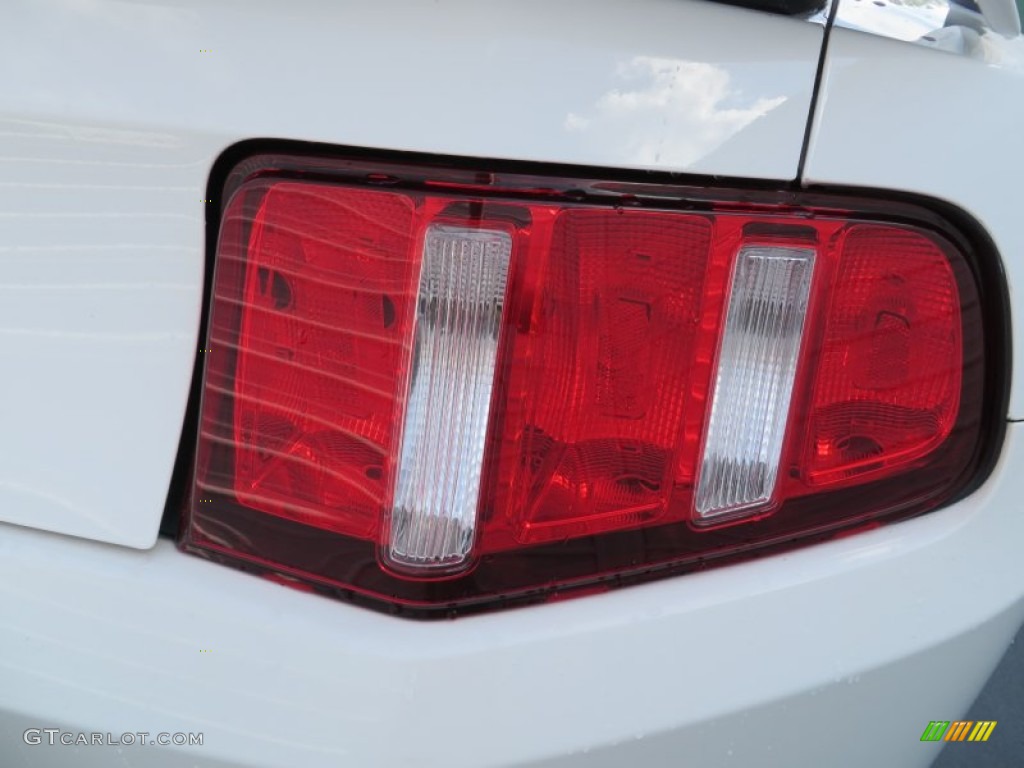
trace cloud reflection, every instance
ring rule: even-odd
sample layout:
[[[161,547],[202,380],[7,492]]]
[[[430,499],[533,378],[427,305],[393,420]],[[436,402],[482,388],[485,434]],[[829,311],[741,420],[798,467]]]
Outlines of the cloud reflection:
[[[584,112],[569,112],[562,125],[567,132],[578,135],[585,141],[605,145],[610,141],[627,141],[623,151],[629,162],[641,165],[690,166],[711,152],[748,125],[785,102],[786,96],[748,98],[731,81],[730,73],[720,66],[707,63],[639,56],[621,64],[615,72],[616,87],[600,96],[592,108]]]

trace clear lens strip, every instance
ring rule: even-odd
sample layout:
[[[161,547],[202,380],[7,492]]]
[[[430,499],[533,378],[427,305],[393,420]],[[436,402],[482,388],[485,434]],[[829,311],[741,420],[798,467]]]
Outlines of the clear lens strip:
[[[482,464],[513,238],[508,232],[433,224],[426,230],[418,293],[412,365],[397,478],[385,558],[403,570],[442,569],[456,570],[469,561],[475,536]]]
[[[752,514],[769,502],[775,488],[802,339],[815,256],[814,249],[746,245],[737,255],[714,385],[711,413],[704,442],[695,503],[695,522],[702,523]]]

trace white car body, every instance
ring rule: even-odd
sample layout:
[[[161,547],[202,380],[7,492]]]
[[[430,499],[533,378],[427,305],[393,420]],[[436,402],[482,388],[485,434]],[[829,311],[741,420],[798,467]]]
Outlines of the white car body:
[[[0,594],[0,764],[37,766],[528,766],[929,765],[941,745],[918,740],[927,723],[964,714],[1024,619],[1023,431],[1009,422],[996,466],[978,491],[943,509],[907,521],[747,562],[594,595],[440,622],[414,622],[291,589],[184,554],[158,533],[172,483],[200,341],[210,174],[219,156],[241,140],[270,138],[443,155],[656,171],[923,196],[955,207],[979,223],[1000,253],[1012,300],[1024,271],[1019,185],[1024,172],[1024,39],[992,36],[981,52],[957,54],[841,28],[832,29],[818,82],[823,24],[693,0],[525,2],[242,2],[190,0],[17,0],[0,11],[0,300]],[[73,733],[203,733],[202,746],[29,744],[30,728]],[[1024,387],[1013,381],[1006,418],[1024,420]],[[1016,360],[1024,357],[1017,315],[1011,318]]]

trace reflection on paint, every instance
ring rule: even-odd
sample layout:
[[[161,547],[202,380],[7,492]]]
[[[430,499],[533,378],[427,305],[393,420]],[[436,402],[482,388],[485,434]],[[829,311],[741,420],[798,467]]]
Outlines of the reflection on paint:
[[[738,132],[786,101],[784,95],[750,97],[733,84],[729,73],[722,67],[707,63],[638,56],[619,65],[614,75],[615,87],[601,95],[593,106],[585,111],[567,113],[563,126],[565,131],[580,135],[585,141],[603,144],[611,140],[625,142],[624,161],[641,165],[689,166],[717,148]]]

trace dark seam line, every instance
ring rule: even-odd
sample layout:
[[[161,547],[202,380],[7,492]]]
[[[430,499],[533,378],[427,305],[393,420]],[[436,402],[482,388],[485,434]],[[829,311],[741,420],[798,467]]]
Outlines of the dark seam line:
[[[801,150],[795,182],[798,188],[802,187],[811,134],[814,124],[827,56],[831,30],[840,4],[843,0],[833,0],[823,32],[823,40],[817,68]]]

